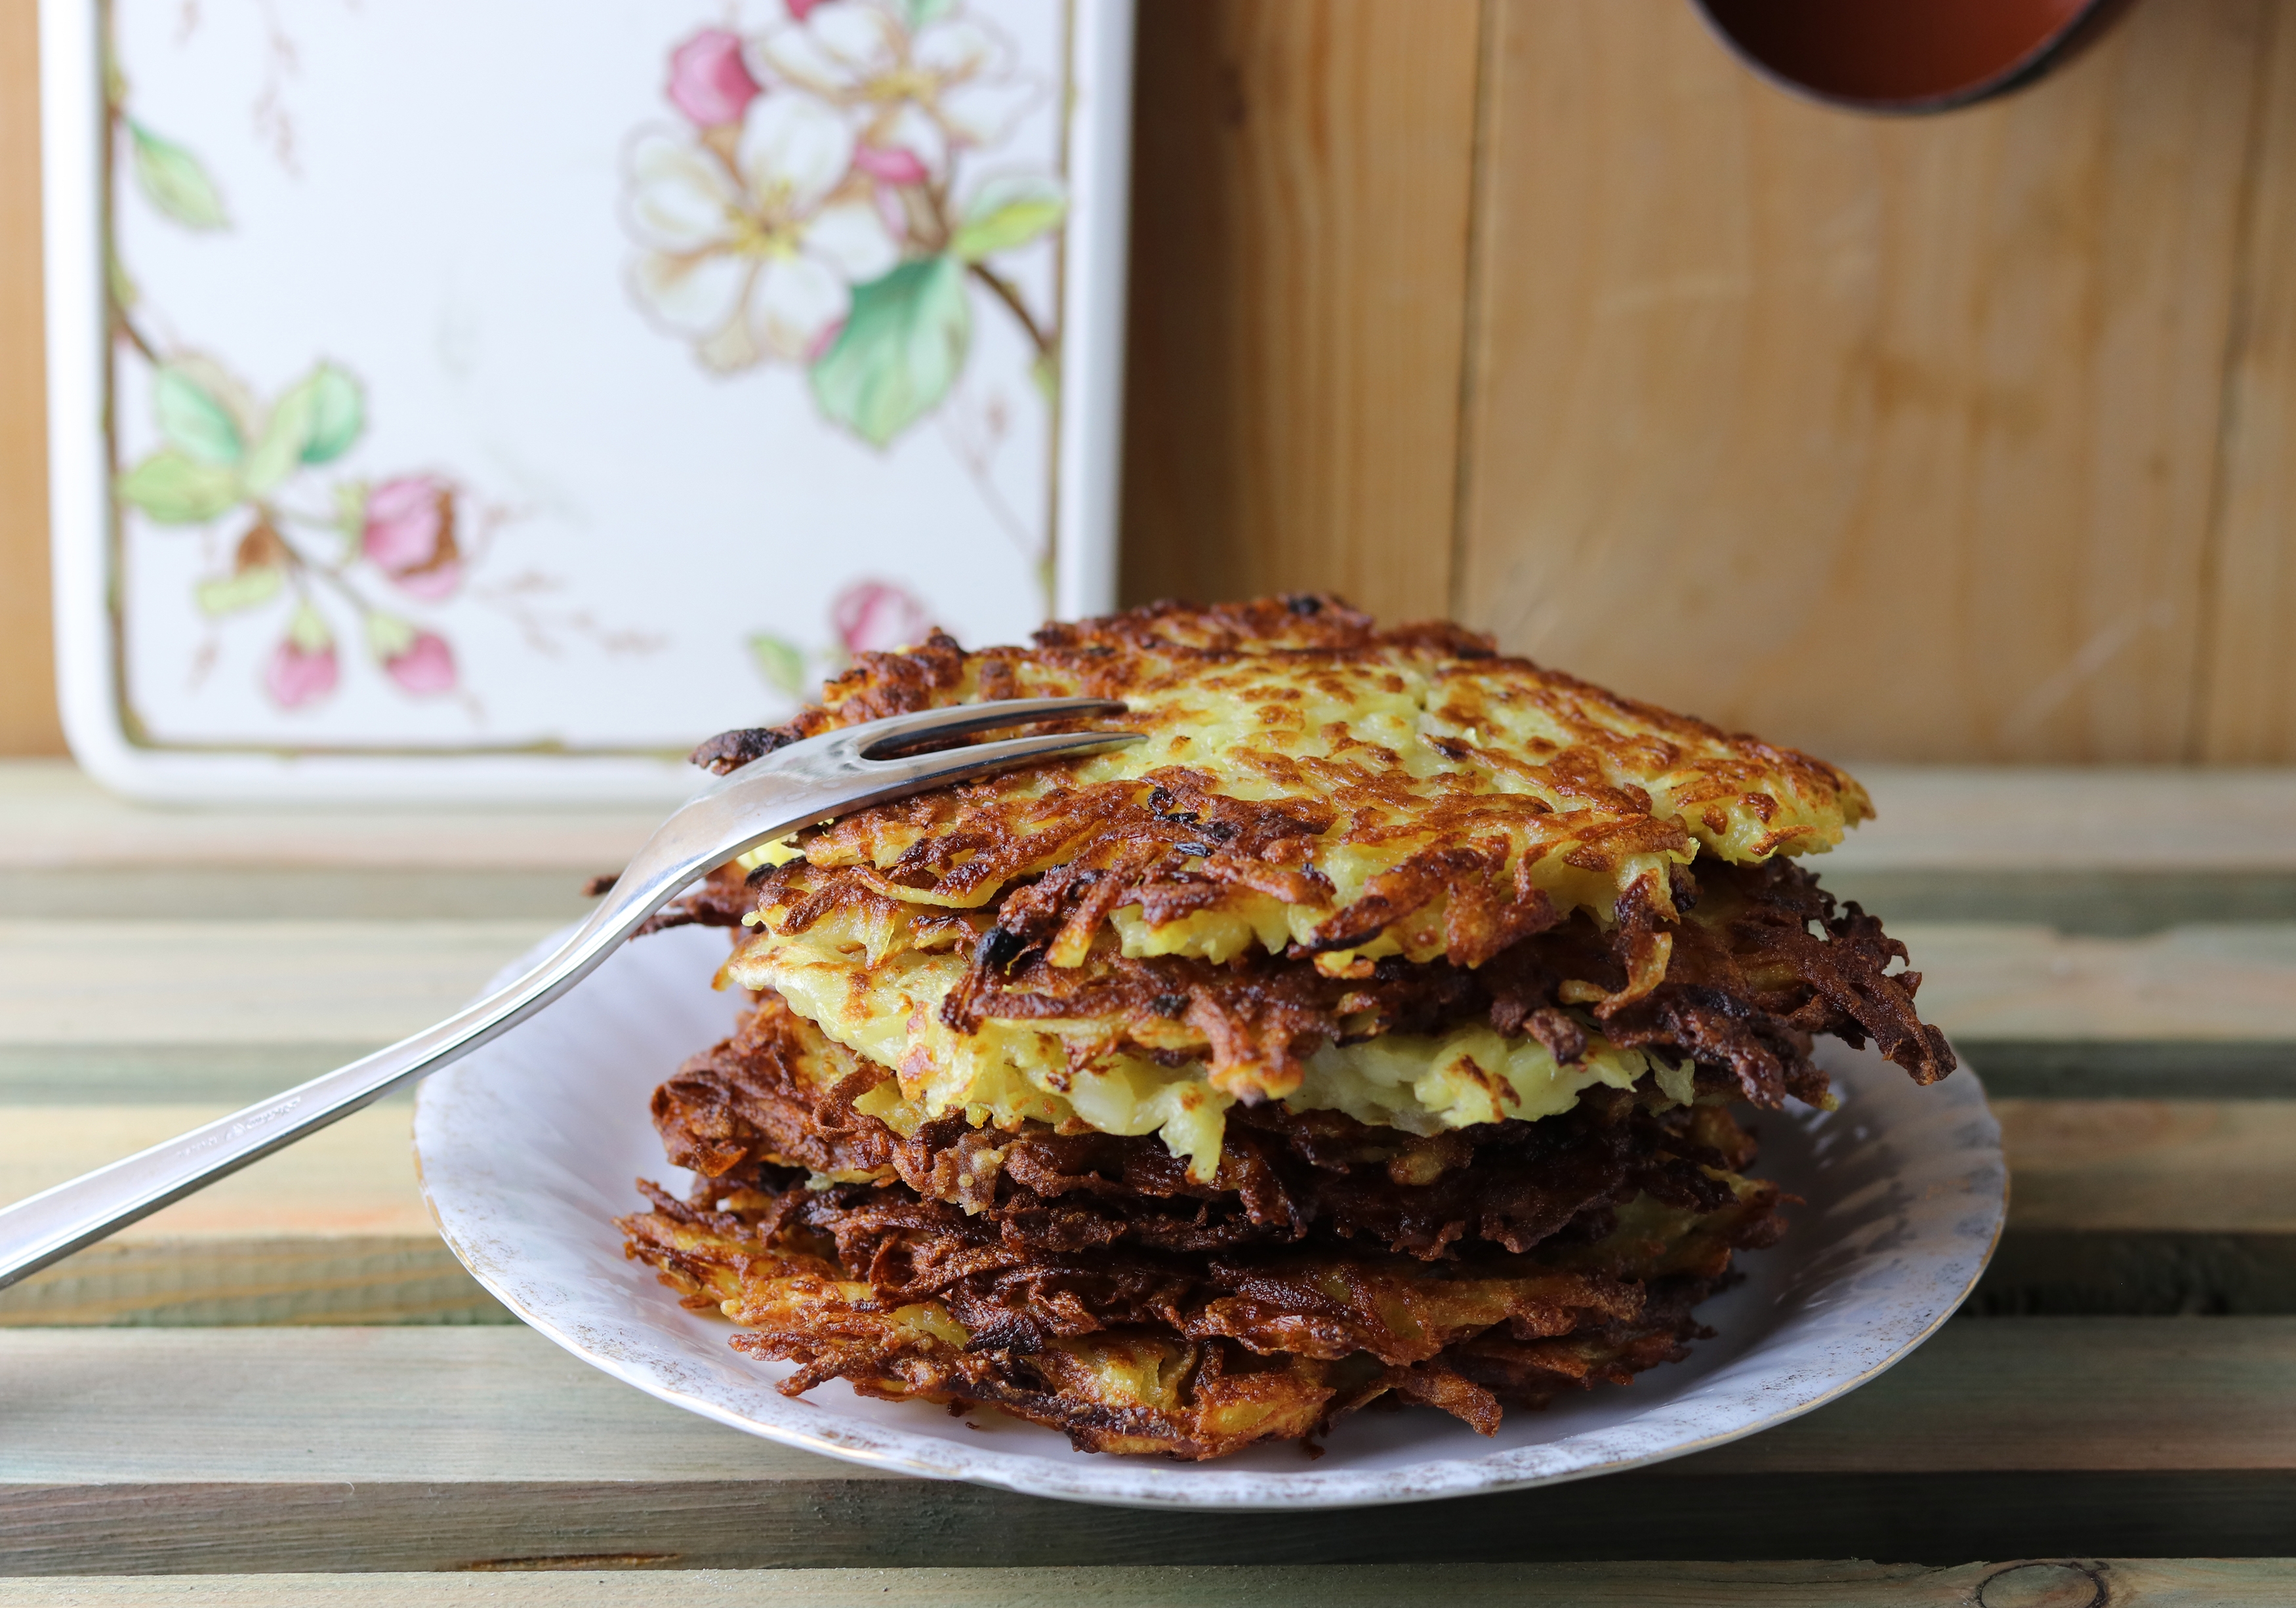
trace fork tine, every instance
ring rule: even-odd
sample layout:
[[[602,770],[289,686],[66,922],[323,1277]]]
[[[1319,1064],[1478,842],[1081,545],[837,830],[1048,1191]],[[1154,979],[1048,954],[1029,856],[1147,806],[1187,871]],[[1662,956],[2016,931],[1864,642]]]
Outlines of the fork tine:
[[[1107,751],[1146,740],[1141,734],[1117,732],[1089,732],[1084,733],[1043,734],[906,757],[896,762],[918,767],[914,774],[919,781],[951,782],[1031,760],[1074,757]]]
[[[871,722],[866,743],[858,750],[863,759],[883,758],[886,749],[1034,721],[1075,716],[1123,713],[1127,706],[1119,700],[1090,697],[1002,700],[925,710]]]

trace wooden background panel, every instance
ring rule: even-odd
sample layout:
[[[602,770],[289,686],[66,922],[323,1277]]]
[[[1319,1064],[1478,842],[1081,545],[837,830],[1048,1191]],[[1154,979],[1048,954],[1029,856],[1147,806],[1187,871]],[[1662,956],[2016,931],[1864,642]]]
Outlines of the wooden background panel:
[[[2241,275],[2228,389],[2221,537],[2202,644],[2199,758],[2244,764],[2296,761],[2296,6],[2282,2],[2272,19],[2248,195],[2248,247]]]
[[[1447,612],[1480,16],[1472,0],[1152,0],[1140,13],[1125,476],[1123,587],[1128,598],[1242,596],[1289,588],[1328,586],[1390,614],[1424,617]]]
[[[1836,754],[1928,759],[2174,759],[2186,745],[2221,387],[2260,22],[2259,0],[2188,0],[2144,6],[2074,67],[2023,94],[1957,115],[1910,120],[1853,117],[1800,102],[1759,83],[1717,48],[1687,5],[1606,0],[1502,0],[1491,62],[1460,610],[1515,646],[1652,697]]]
[[[36,0],[0,0],[0,753],[62,753],[63,742],[55,710],[50,628],[45,459],[45,447],[39,217]]]

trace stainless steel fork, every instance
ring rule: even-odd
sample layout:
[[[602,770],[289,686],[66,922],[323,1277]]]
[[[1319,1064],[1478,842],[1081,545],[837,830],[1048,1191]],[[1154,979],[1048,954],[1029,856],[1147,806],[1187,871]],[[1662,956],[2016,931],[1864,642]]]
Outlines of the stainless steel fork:
[[[1101,732],[1042,734],[923,753],[903,752],[933,742],[1046,719],[1123,712],[1122,702],[1089,697],[992,701],[882,719],[805,740],[758,759],[706,787],[658,827],[589,918],[553,955],[516,980],[427,1030],[193,1131],[0,1210],[0,1288],[346,1116],[481,1046],[554,1001],[603,962],[636,927],[700,876],[749,849],[857,809],[1025,763],[1095,752],[1141,740],[1136,734]]]

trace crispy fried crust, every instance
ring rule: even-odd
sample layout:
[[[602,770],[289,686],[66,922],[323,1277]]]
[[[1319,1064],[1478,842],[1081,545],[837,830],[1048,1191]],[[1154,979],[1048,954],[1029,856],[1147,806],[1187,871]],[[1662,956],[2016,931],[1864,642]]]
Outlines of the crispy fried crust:
[[[840,1377],[868,1396],[1003,1407],[1097,1450],[1209,1458],[1266,1440],[1309,1438],[1374,1399],[1433,1404],[1489,1434],[1503,1412],[1684,1356],[1696,1303],[1728,1280],[1733,1254],[1778,1237],[1780,1192],[1743,1176],[1753,1144],[1713,1098],[1826,1100],[1813,1036],[1873,1043],[1924,1084],[1953,1070],[1950,1049],[1918,1016],[1904,948],[1783,857],[1830,846],[1872,808],[1857,783],[1821,761],[1627,700],[1496,651],[1488,640],[1446,623],[1386,630],[1332,598],[1300,595],[1208,609],[1169,603],[1039,632],[1033,646],[968,652],[948,637],[860,661],[789,726],[726,734],[694,756],[720,772],[817,733],[889,715],[988,699],[1080,693],[1126,700],[1132,749],[1014,771],[851,816],[796,838],[797,864],[719,877],[651,923],[750,926],[720,978],[762,992],[734,1038],[690,1062],[655,1094],[654,1118],[672,1160],[701,1176],[695,1194],[621,1220],[629,1249],[694,1307],[733,1317],[742,1350],[797,1365],[788,1394]]]
[[[1872,808],[1854,780],[1819,760],[1628,700],[1494,650],[1488,640],[1446,624],[1385,630],[1332,598],[1299,596],[1206,610],[1168,603],[1039,632],[1035,645],[967,652],[945,636],[899,653],[869,654],[787,727],[725,734],[694,755],[721,771],[803,736],[895,713],[1010,696],[1087,694],[1127,699],[1131,712],[1117,722],[1150,739],[1121,752],[1032,767],[849,816],[804,840],[815,866],[852,867],[888,898],[947,908],[980,908],[1013,882],[1036,882],[1027,909],[1055,964],[1075,964],[1114,912],[1129,907],[1192,954],[1226,941],[1213,915],[1280,923],[1302,953],[1377,947],[1468,966],[1573,907],[1605,920],[1629,888],[1671,916],[1666,870],[1695,854],[1744,862],[1829,845]]]
[[[1646,1284],[1593,1270],[1514,1259],[1471,1269],[1435,1270],[1406,1259],[1306,1251],[1235,1262],[1031,1259],[969,1237],[962,1215],[892,1187],[750,1192],[713,1212],[644,1185],[654,1209],[621,1220],[628,1248],[696,1309],[719,1308],[747,1329],[733,1343],[757,1356],[800,1365],[779,1388],[792,1396],[839,1377],[872,1397],[994,1407],[1065,1432],[1080,1449],[1210,1458],[1269,1439],[1304,1439],[1384,1394],[1439,1407],[1490,1434],[1506,1405],[1541,1407],[1553,1396],[1678,1358],[1698,1332],[1689,1309],[1723,1279],[1730,1247],[1771,1235],[1775,1193],[1756,1185],[1733,1208],[1668,1226],[1612,1259],[1663,1270]]]
[[[990,1021],[1091,1022],[1097,1050],[1207,1062],[1213,1087],[1278,1099],[1300,1088],[1305,1060],[1323,1046],[1392,1033],[1432,1033],[1481,1019],[1506,1036],[1534,1036],[1566,1064],[1583,1056],[1590,1027],[1612,1044],[1693,1062],[1753,1103],[1775,1109],[1789,1093],[1816,1104],[1825,1098],[1825,1079],[1808,1057],[1814,1035],[1867,1041],[1925,1085],[1949,1073],[1956,1060],[1941,1032],[1919,1018],[1919,972],[1889,972],[1907,952],[1855,904],[1841,908],[1802,866],[1782,858],[1760,866],[1678,868],[1672,878],[1679,918],[1661,923],[1646,903],[1629,897],[1623,919],[1607,933],[1583,914],[1518,938],[1471,969],[1447,962],[1365,961],[1337,975],[1297,957],[1250,955],[1221,964],[1175,956],[1131,958],[1103,943],[1074,966],[1055,965],[1045,948],[1032,897],[1054,877],[1013,892],[993,914],[938,918],[951,929],[937,940],[852,874],[794,864],[758,876],[753,889],[722,877],[689,899],[673,917],[737,925],[754,906],[777,937],[795,939],[840,909],[901,935],[896,941],[969,949],[971,958],[938,1005],[940,1023],[964,1034]],[[771,986],[791,962],[753,950],[734,967],[744,981]],[[1659,939],[1664,951],[1655,977],[1644,969]],[[871,967],[856,967],[855,987],[872,987]]]
[[[902,1183],[922,1198],[978,1214],[1011,1245],[1074,1253],[1111,1246],[1190,1254],[1296,1244],[1316,1235],[1433,1259],[1480,1244],[1521,1253],[1576,1225],[1583,1238],[1637,1194],[1691,1210],[1714,1210],[1732,1198],[1712,1171],[1743,1169],[1751,1143],[1719,1107],[1655,1110],[1650,1098],[1598,1088],[1570,1113],[1538,1122],[1506,1121],[1423,1137],[1362,1124],[1335,1112],[1292,1112],[1274,1104],[1239,1112],[1216,1177],[1201,1183],[1155,1138],[1056,1133],[1036,1123],[1016,1135],[972,1128],[955,1112],[901,1136],[851,1103],[888,1075],[838,1050],[777,999],[767,998],[730,1039],[692,1059],[654,1094],[653,1116],[671,1161],[701,1175],[712,1197],[800,1169],[820,1179]]]

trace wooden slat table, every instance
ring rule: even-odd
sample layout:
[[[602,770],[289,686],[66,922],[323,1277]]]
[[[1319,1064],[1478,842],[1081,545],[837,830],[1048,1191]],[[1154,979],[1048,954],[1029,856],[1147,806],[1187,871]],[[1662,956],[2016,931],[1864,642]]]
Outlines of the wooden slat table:
[[[1874,1386],[1771,1433],[1624,1477],[1375,1514],[1173,1516],[1065,1505],[875,1473],[776,1448],[663,1407],[577,1363],[511,1321],[439,1246],[414,1192],[404,1100],[384,1103],[0,1295],[0,1608],[20,1602],[300,1601],[612,1603],[660,1600],[621,1571],[671,1568],[693,1602],[1049,1603],[2267,1603],[2295,1598],[2296,1514],[2296,775],[1882,772],[1872,776],[1884,816],[1825,867],[1828,884],[1881,910],[1916,949],[1928,1005],[1994,1089],[2012,1154],[2011,1227],[1970,1312]],[[652,823],[639,813],[173,813],[119,804],[59,764],[0,764],[0,1199],[16,1198],[442,1016],[510,956],[582,909],[579,882],[618,864]]]

